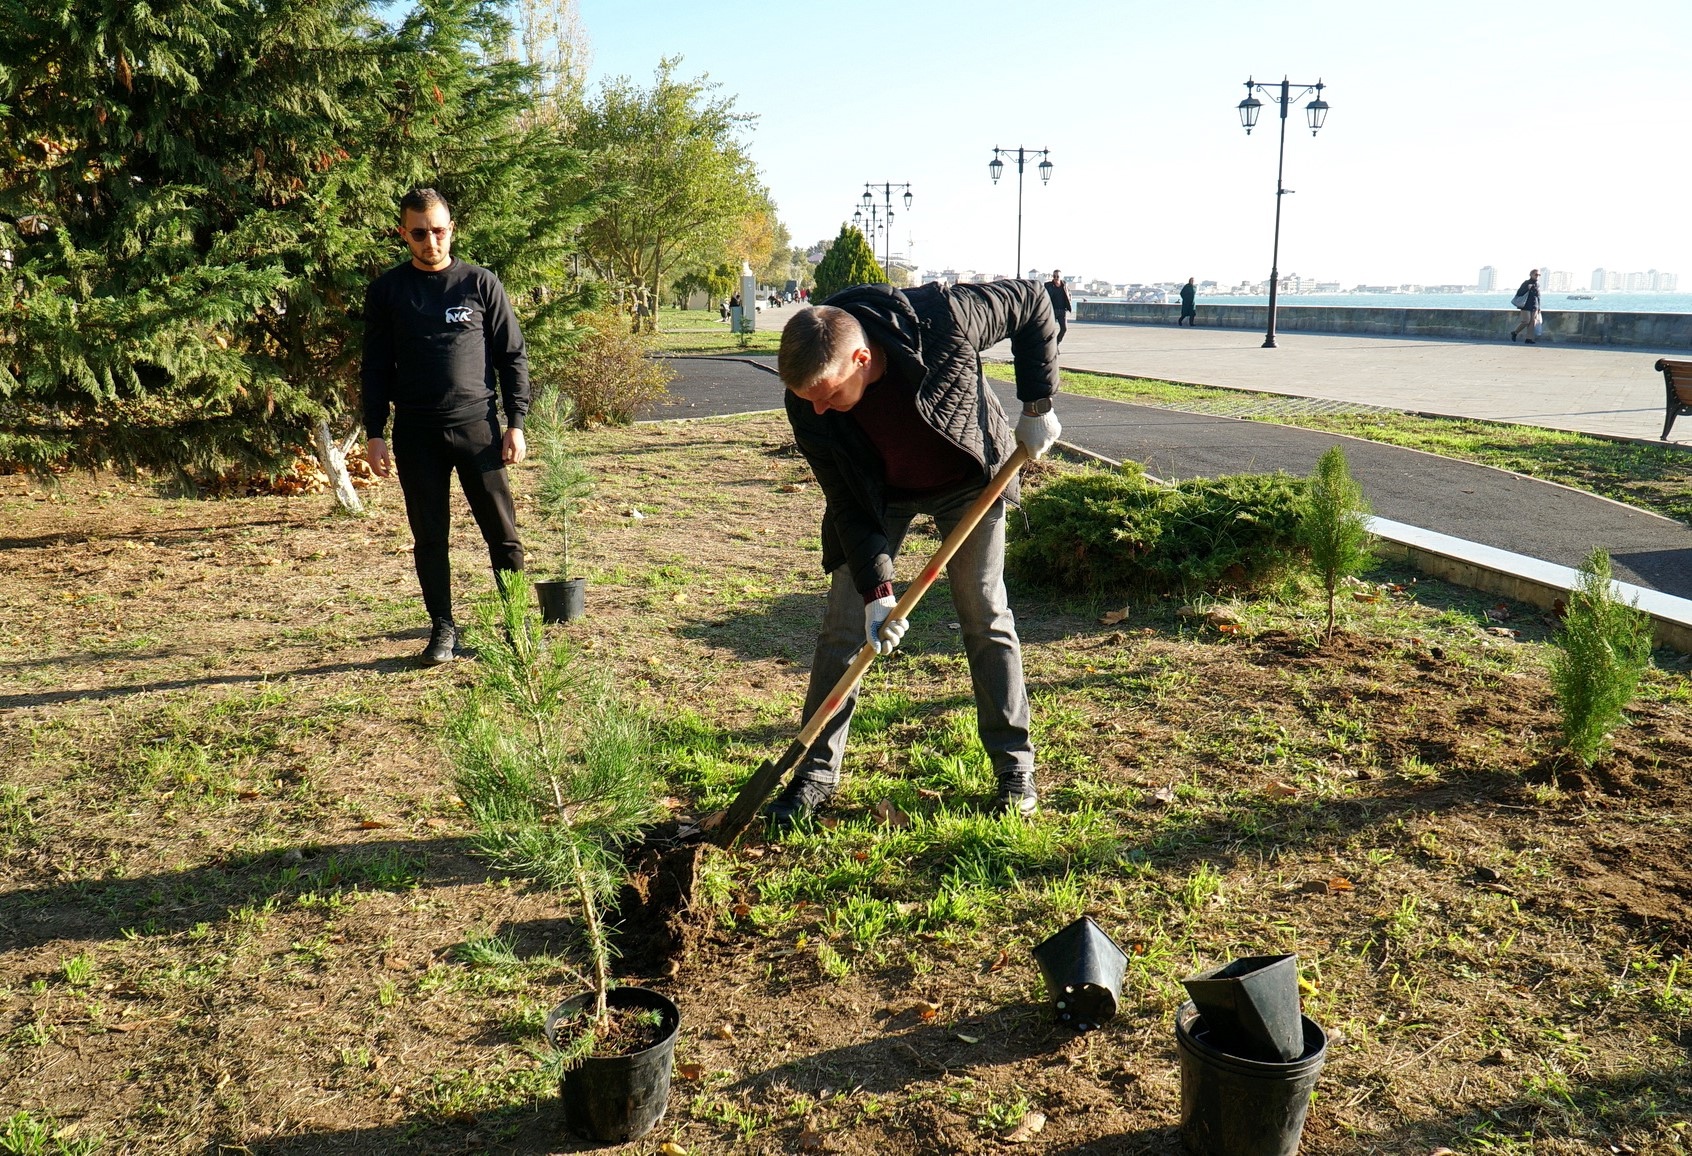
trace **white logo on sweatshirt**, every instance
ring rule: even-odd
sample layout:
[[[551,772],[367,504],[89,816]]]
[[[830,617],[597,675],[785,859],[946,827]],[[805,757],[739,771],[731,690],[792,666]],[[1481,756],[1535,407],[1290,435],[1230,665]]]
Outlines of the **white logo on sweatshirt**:
[[[471,320],[472,312],[472,307],[468,306],[458,306],[445,309],[445,320],[449,323],[464,323]]]

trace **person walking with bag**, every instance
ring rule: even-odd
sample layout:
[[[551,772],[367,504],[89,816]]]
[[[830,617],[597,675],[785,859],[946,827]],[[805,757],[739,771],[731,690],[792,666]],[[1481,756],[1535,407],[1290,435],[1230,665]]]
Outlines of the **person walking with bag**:
[[[1522,283],[1517,294],[1512,300],[1512,305],[1520,310],[1520,323],[1511,333],[1511,340],[1515,341],[1523,331],[1527,331],[1526,344],[1535,344],[1540,318],[1539,270],[1534,269],[1527,280]]]

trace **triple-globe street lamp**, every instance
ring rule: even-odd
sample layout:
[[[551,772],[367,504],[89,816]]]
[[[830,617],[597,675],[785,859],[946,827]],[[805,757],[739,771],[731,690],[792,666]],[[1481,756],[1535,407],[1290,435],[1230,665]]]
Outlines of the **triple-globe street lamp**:
[[[1292,85],[1285,77],[1279,85],[1262,85],[1248,77],[1246,98],[1239,103],[1238,110],[1242,125],[1249,136],[1256,123],[1263,103],[1253,94],[1258,91],[1278,104],[1281,124],[1277,175],[1275,225],[1269,295],[1267,330],[1263,348],[1276,348],[1275,334],[1278,282],[1278,247],[1282,197],[1294,191],[1283,188],[1285,134],[1290,102],[1313,92],[1315,97],[1304,108],[1313,137],[1323,125],[1329,106],[1321,97],[1324,85],[1320,80],[1312,85]]]
[[[1013,276],[1023,277],[1021,256],[1022,242],[1022,212],[1023,178],[1026,162],[1037,156],[1042,159],[1037,167],[1043,184],[1049,182],[1053,168],[1048,149],[1029,149],[1019,146],[1014,149],[1004,149],[994,146],[993,151],[994,155],[989,164],[989,170],[992,181],[996,185],[1004,170],[1004,158],[1015,157],[1018,179],[1016,264]]]

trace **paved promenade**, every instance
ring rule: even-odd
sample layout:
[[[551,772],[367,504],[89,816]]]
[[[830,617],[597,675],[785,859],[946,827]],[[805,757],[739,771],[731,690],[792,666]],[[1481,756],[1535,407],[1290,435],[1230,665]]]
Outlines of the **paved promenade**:
[[[1651,367],[1659,356],[1692,356],[1692,350],[1646,351],[1513,343],[1506,337],[1493,343],[1298,333],[1278,333],[1276,349],[1262,349],[1262,331],[1072,322],[1062,349],[1062,367],[1375,405],[1442,415],[1470,417],[1655,441],[1662,428],[1664,397],[1663,377]],[[1679,418],[1669,441],[1692,446],[1692,418]],[[1009,361],[1008,343],[993,350],[992,355]]]
[[[1289,427],[1071,396],[1058,401],[1065,442],[1114,460],[1135,460],[1165,479],[1279,469],[1307,475],[1320,453],[1343,440],[1351,467],[1381,517],[1564,566],[1576,568],[1594,545],[1612,554],[1618,579],[1683,598],[1692,598],[1692,530],[1683,524],[1560,486],[1429,454]],[[655,419],[703,417],[779,409],[782,395],[770,358],[675,358],[671,396],[646,416]],[[1068,368],[1111,368],[1083,359],[1073,325],[1063,355]],[[1252,354],[1275,356],[1289,350],[1258,350],[1253,346],[1233,354],[1242,363]],[[1015,405],[1012,385],[994,382],[1007,405]],[[1216,334],[1192,333],[1195,344]]]

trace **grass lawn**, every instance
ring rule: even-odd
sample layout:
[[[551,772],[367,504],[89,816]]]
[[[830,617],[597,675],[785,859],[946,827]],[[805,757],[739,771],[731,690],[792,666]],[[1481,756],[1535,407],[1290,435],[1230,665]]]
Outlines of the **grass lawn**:
[[[1306,1012],[1330,1032],[1328,1059],[1304,1135],[1304,1153],[1683,1153],[1692,1148],[1692,717],[1684,663],[1660,655],[1606,758],[1586,772],[1553,774],[1559,723],[1545,673],[1550,624],[1535,611],[1387,567],[1349,589],[1337,638],[1319,644],[1320,602],[1290,581],[1251,598],[1088,602],[1010,579],[1034,707],[1043,812],[1027,825],[986,815],[993,779],[976,738],[967,668],[943,581],[918,609],[903,647],[868,672],[840,796],[822,826],[780,844],[755,840],[706,862],[699,948],[671,974],[635,976],[674,997],[685,1016],[667,1118],[631,1152],[976,1152],[1023,1128],[1027,1153],[1175,1152],[1181,1081],[1171,1025],[1185,975],[1248,954],[1298,952]],[[376,485],[365,520],[328,515],[323,497],[178,500],[110,477],[69,476],[52,491],[0,477],[8,572],[0,603],[0,1152],[552,1152],[566,1146],[539,1028],[549,1007],[581,989],[571,906],[479,860],[440,745],[441,725],[477,666],[415,667],[426,633],[397,485]],[[576,439],[597,486],[572,541],[572,562],[589,580],[588,617],[558,631],[658,727],[653,756],[679,812],[714,809],[794,735],[824,586],[817,562],[820,497],[779,416],[599,429]],[[1129,954],[1121,1011],[1085,1036],[1055,1024],[1029,947],[1085,912]],[[490,585],[480,540],[461,514],[453,547],[460,607]],[[524,524],[533,526],[533,466],[513,469]],[[529,533],[532,570],[555,565],[558,544]],[[899,570],[908,579],[935,540],[916,533]],[[1040,464],[1029,485],[1081,466]]]
[[[676,354],[704,354],[727,353],[774,354],[778,348],[781,328],[797,307],[788,306],[780,309],[765,308],[757,313],[757,331],[743,335],[733,334],[715,311],[662,308],[657,313],[658,330],[654,347],[661,352]]]

